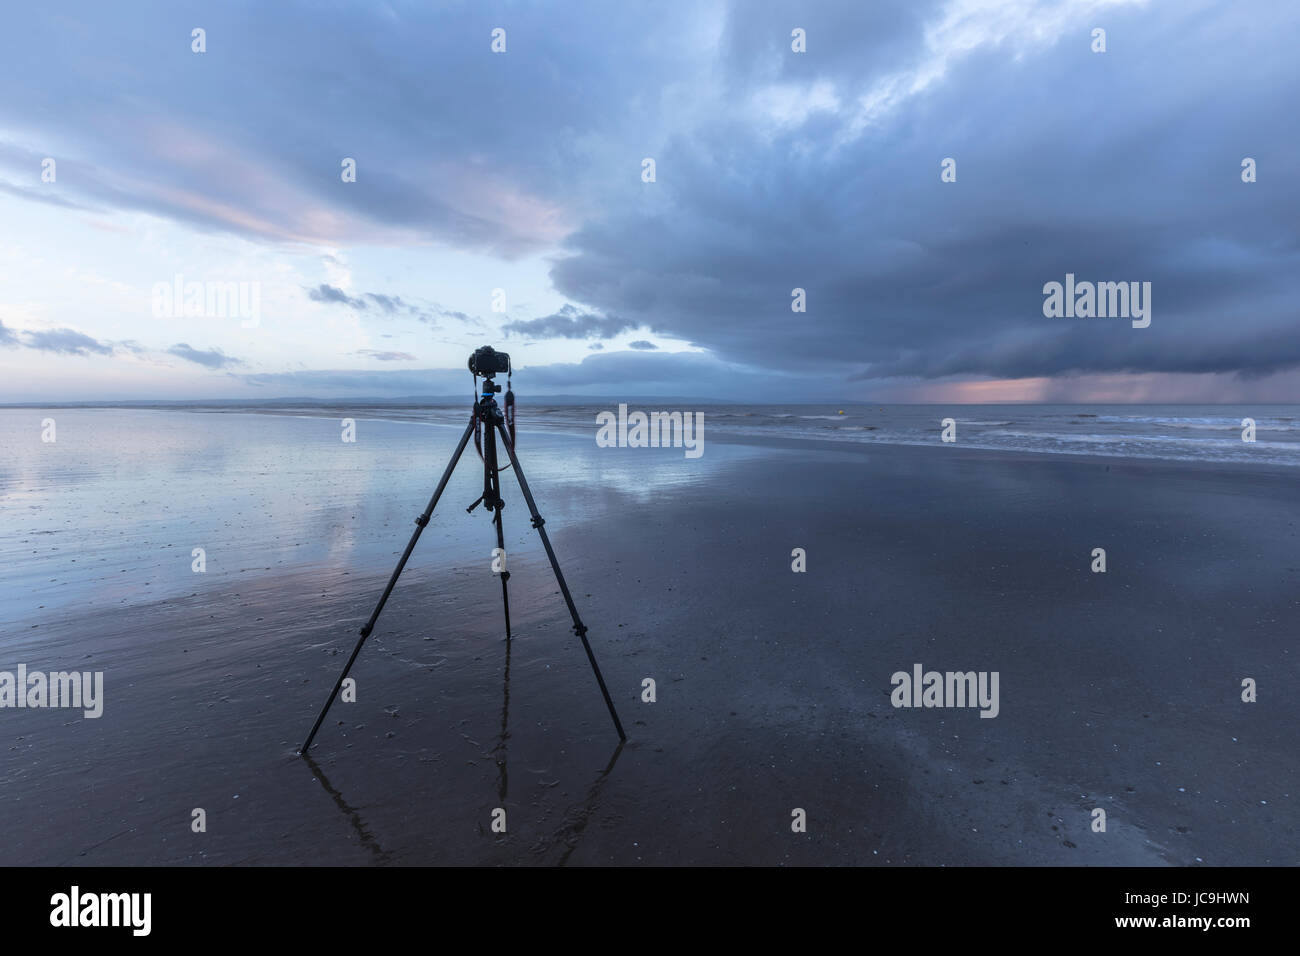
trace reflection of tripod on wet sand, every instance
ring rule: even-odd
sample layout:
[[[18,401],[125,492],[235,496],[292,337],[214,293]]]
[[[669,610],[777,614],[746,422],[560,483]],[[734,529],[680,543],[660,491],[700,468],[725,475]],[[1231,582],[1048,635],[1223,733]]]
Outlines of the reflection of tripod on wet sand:
[[[589,822],[599,808],[604,788],[625,746],[625,741],[620,739],[606,764],[590,783],[584,802],[565,811],[558,830],[534,843],[530,849],[536,858],[553,850],[559,850],[556,866],[565,866],[578,846]],[[359,838],[361,845],[370,851],[377,864],[386,865],[395,862],[391,851],[383,849],[358,809],[350,805],[341,793],[330,783],[322,769],[308,753],[302,753],[303,757],[318,782],[347,819]],[[504,669],[501,727],[496,743],[490,753],[497,768],[497,795],[503,806],[508,796],[508,768],[510,661],[511,642],[507,642]]]
[[[358,835],[361,843],[375,856],[376,862],[387,865],[391,859],[391,853],[382,849],[367,827],[359,812],[348,804],[340,792],[332,786],[319,766],[307,753],[302,754],[316,778],[339,809],[343,812]]]
[[[498,548],[504,552],[504,538],[496,441],[498,433],[513,467],[532,519],[532,525],[538,532],[573,621],[574,632],[581,640],[620,740],[625,740],[626,736],[586,636],[587,628],[581,621],[545,529],[544,524],[523,474],[504,415],[494,396],[502,388],[492,380],[496,372],[509,372],[509,358],[487,347],[474,353],[470,360],[470,372],[484,378],[481,395],[475,404],[473,414],[424,512],[415,519],[416,528],[369,620],[361,629],[360,638],[300,751],[306,753],[367,638],[372,630],[450,478],[469,440],[481,423],[484,467],[484,493],[468,508],[471,512],[480,502],[493,513]],[[507,640],[511,638],[507,584],[509,573],[503,569],[501,573]],[[507,407],[512,405],[513,393],[506,393]]]
[[[561,828],[549,838],[542,838],[531,848],[534,854],[544,853],[553,847],[564,847],[555,865],[564,866],[578,846],[582,835],[590,819],[598,808],[604,787],[626,743],[625,738],[620,738],[607,763],[593,781],[582,804],[569,809],[563,816]],[[505,652],[501,726],[497,741],[490,754],[497,768],[497,795],[503,807],[508,796],[508,758],[511,642],[507,641]]]

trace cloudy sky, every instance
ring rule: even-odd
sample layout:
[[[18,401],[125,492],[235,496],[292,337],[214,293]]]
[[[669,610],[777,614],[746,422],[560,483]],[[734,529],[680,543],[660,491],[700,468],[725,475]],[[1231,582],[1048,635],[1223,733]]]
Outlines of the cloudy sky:
[[[520,393],[687,395],[749,400],[1000,401],[1294,401],[1300,394],[1300,69],[1300,5],[1290,0],[897,0],[489,3],[94,3],[11,6],[0,47],[0,401],[387,396],[462,393],[468,352],[490,343],[513,354]],[[1151,282],[1151,326],[1138,330],[1127,319],[1045,317],[1043,285],[1070,275],[1081,281]],[[243,284],[245,309],[208,295]],[[1242,182],[1244,158],[1254,159],[1257,182]],[[792,312],[792,290],[804,289],[806,312]],[[940,178],[947,158],[955,160],[956,181]],[[184,308],[196,288],[202,315]]]

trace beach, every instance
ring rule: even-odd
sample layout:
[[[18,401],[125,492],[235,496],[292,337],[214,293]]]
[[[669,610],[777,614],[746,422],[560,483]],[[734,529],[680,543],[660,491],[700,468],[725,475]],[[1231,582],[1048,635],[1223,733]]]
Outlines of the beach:
[[[1054,454],[933,444],[884,445],[711,434],[699,460],[672,448],[596,448],[592,434],[524,432],[518,451],[629,739],[621,748],[512,476],[504,475],[513,641],[505,642],[489,518],[464,510],[481,489],[481,465],[470,448],[354,670],[356,702],[335,704],[306,760],[296,752],[351,650],[459,435],[457,427],[360,420],[356,448],[341,447],[338,419],[100,410],[60,413],[60,445],[116,428],[115,467],[55,489],[18,454],[7,467],[0,667],[104,672],[103,717],[52,709],[5,709],[0,810],[10,827],[0,864],[941,865],[1295,865],[1299,860],[1294,629],[1300,524],[1294,470],[1279,466]],[[891,674],[924,670],[998,672],[1000,697],[995,719],[972,707],[893,707]],[[175,449],[164,479],[132,459],[131,449],[160,441]],[[1106,573],[1093,573],[1094,548],[1106,549]],[[807,571],[792,571],[792,550],[805,549]],[[194,572],[192,548],[203,547],[208,570]],[[1258,701],[1242,701],[1242,680],[1255,681]]]

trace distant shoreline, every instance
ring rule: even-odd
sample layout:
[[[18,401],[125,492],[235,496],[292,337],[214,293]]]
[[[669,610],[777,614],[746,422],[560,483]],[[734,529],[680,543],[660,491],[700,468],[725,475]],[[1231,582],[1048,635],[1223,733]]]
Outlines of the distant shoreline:
[[[1085,461],[1159,461],[1293,472],[1300,464],[1300,405],[910,405],[782,403],[762,404],[677,404],[661,400],[558,402],[534,398],[519,405],[520,430],[585,437],[596,433],[596,412],[623,404],[642,409],[703,409],[706,442],[798,449],[858,450],[890,446],[941,447],[943,452],[1046,456]],[[462,428],[468,417],[470,401],[424,402],[338,402],[290,400],[232,404],[217,402],[88,405],[84,404],[1,406],[11,412],[34,410],[90,412],[182,412],[213,415],[246,415],[383,422]],[[1239,421],[1258,418],[1257,442],[1242,442]],[[942,442],[939,427],[948,420],[956,421],[957,441]]]
[[[1143,403],[1127,402],[890,402],[835,399],[777,402],[750,402],[734,399],[634,395],[616,396],[544,395],[525,392],[529,403],[546,405],[603,405],[623,403],[657,404],[666,406],[683,405],[773,407],[796,406],[822,406],[894,408],[950,407],[955,408],[1154,408],[1159,407],[1216,408],[1287,407],[1300,409],[1300,403],[1282,402],[1147,402]],[[0,409],[45,408],[102,408],[183,410],[195,408],[211,408],[366,405],[403,407],[414,406],[441,407],[467,406],[472,399],[467,395],[393,398],[360,397],[318,398],[291,397],[267,399],[115,400],[59,402],[0,402]]]

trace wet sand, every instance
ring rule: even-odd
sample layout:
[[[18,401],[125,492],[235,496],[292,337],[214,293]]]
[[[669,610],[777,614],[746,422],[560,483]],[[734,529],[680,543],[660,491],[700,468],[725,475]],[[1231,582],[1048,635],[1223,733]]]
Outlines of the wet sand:
[[[298,565],[209,584],[188,594],[80,613],[67,608],[5,628],[5,663],[105,671],[105,716],[91,721],[70,710],[3,711],[2,864],[653,864],[922,865],[1297,864],[1296,727],[1297,492],[1291,474],[1239,467],[982,453],[953,448],[774,446],[726,459],[707,480],[646,494],[591,486],[594,518],[555,520],[547,501],[575,493],[528,474],[630,738],[621,749],[515,488],[507,488],[514,642],[503,641],[498,580],[487,569],[490,529],[482,518],[460,551],[452,538],[406,575],[354,669],[358,702],[335,705],[307,761],[295,754],[391,570],[392,556],[368,559],[365,571]],[[1000,712],[892,708],[890,674],[919,662],[928,669],[1000,672]],[[601,449],[633,470],[659,450]],[[1092,548],[1107,548],[1108,573],[1089,572]],[[1258,681],[1259,703],[1240,701],[1242,677]],[[794,547],[807,549],[808,573],[790,571]],[[1089,831],[1094,807],[1107,810],[1107,832]],[[807,811],[807,833],[791,833],[792,809]],[[192,809],[206,810],[207,833],[191,832]],[[657,702],[640,701],[645,677],[657,681]],[[491,832],[496,807],[506,809],[507,833]],[[410,530],[393,524],[395,552]],[[413,516],[428,495],[402,503]]]

